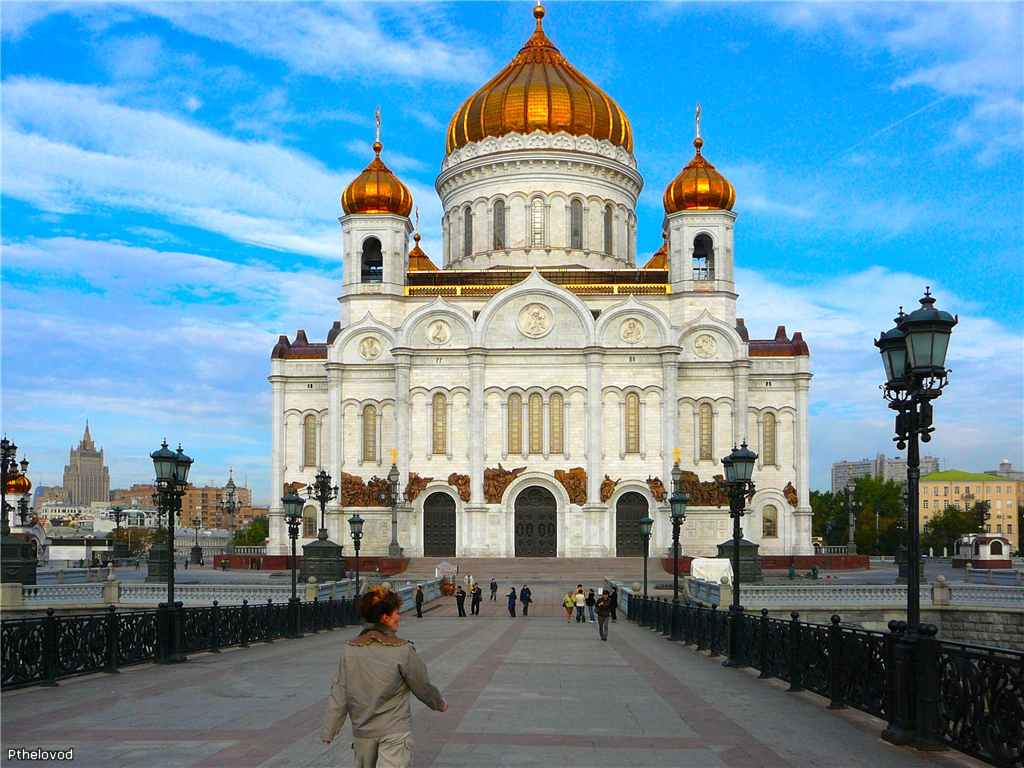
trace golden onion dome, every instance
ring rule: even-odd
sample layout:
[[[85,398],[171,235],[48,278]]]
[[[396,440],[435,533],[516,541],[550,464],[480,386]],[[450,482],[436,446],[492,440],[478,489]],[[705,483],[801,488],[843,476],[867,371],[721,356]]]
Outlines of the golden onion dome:
[[[415,244],[413,248],[409,253],[409,262],[408,271],[438,271],[437,267],[420,247],[419,243],[421,239],[419,232],[414,233],[414,240]]]
[[[373,145],[375,157],[362,173],[353,180],[345,189],[341,199],[342,206],[345,214],[393,214],[408,217],[412,209],[412,196],[410,191],[385,164],[380,157],[383,146],[378,139]]]
[[[32,482],[23,474],[19,473],[7,481],[6,488],[6,493],[13,495],[20,495],[29,493],[32,488]]]
[[[552,134],[563,131],[575,136],[588,135],[597,140],[607,140],[632,152],[633,142],[630,124],[624,112],[612,99],[569,63],[545,34],[541,24],[546,10],[538,4],[533,11],[537,29],[512,61],[499,73],[463,103],[450,122],[447,134],[447,153],[490,136],[502,136],[511,133],[527,134],[537,130]]]
[[[698,129],[698,137],[693,141],[696,152],[694,157],[668,186],[665,191],[663,200],[665,213],[670,214],[686,210],[732,210],[736,198],[734,186],[702,156],[701,151],[704,141],[700,138]]]

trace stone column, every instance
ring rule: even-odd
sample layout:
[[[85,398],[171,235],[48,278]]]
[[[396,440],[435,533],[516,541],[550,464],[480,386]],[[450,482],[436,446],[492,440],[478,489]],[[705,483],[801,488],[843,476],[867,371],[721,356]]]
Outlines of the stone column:
[[[751,443],[748,434],[748,402],[750,363],[749,359],[736,361],[733,365],[733,377],[735,409],[733,423],[733,444],[738,446],[745,441]]]
[[[328,384],[328,450],[325,464],[334,484],[340,487],[343,468],[344,454],[343,388],[342,383],[343,365],[337,362],[328,362],[325,367],[327,372]],[[327,510],[327,525],[329,539],[344,544],[347,537],[341,501],[340,497],[328,503]]]
[[[411,421],[410,382],[412,350],[404,348],[393,348],[392,353],[395,363],[395,417],[396,421],[395,430],[395,447],[398,452],[397,459],[397,465],[401,478],[400,482],[403,489],[408,482],[412,444],[410,431]]]
[[[660,351],[663,374],[662,445],[662,462],[663,466],[661,480],[666,489],[666,493],[671,493],[671,472],[675,458],[672,452],[679,447],[678,397],[679,363],[680,347],[663,347]]]
[[[484,493],[484,458],[487,426],[485,422],[484,406],[485,394],[485,370],[486,352],[478,347],[466,351],[469,361],[470,384],[469,407],[469,446],[471,497],[468,508],[483,510],[486,508]]]
[[[586,508],[603,509],[604,505],[600,502],[600,487],[603,476],[603,457],[604,447],[603,424],[603,388],[602,377],[603,355],[600,349],[592,347],[585,350],[587,370],[587,421],[586,425],[587,445],[587,499]]]
[[[268,554],[285,554],[287,549],[287,533],[283,519],[283,506],[280,499],[283,495],[284,480],[285,428],[284,412],[285,408],[285,390],[286,376],[281,372],[275,372],[269,378],[272,394],[272,442],[271,493],[268,512],[269,534]],[[283,372],[283,363],[276,361],[271,365]]]
[[[795,378],[795,399],[796,411],[794,443],[795,451],[795,484],[798,494],[798,505],[794,512],[793,541],[793,555],[814,554],[811,539],[812,510],[809,501],[809,417],[808,398],[811,375],[808,371],[797,374]],[[806,366],[808,358],[798,358]]]

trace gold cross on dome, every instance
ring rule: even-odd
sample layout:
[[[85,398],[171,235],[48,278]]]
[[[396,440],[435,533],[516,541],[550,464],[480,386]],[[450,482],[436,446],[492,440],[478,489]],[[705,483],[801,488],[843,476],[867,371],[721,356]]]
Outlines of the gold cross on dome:
[[[397,457],[398,453],[397,449],[393,449],[390,453],[392,458],[393,464],[397,464]]]
[[[380,113],[380,108],[378,105],[375,112],[376,132],[376,143],[380,141],[381,118]]]
[[[679,448],[677,446],[672,452],[673,455],[676,463],[678,463],[681,452]]]

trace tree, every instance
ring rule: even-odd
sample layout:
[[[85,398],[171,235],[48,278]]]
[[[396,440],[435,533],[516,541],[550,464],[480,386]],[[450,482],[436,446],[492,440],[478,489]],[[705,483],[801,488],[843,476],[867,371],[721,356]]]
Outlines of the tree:
[[[921,540],[921,550],[926,553],[931,547],[938,554],[945,549],[951,554],[954,550],[954,543],[960,536],[970,533],[978,533],[983,531],[977,504],[971,510],[960,510],[950,506],[935,515],[925,526]]]
[[[269,521],[267,516],[262,515],[254,518],[243,528],[238,537],[237,542],[242,545],[257,546],[261,546],[265,544],[269,534]]]
[[[810,502],[812,510],[812,523],[813,535],[824,539],[828,545],[836,546],[845,544],[847,540],[847,528],[845,506],[843,495],[827,492],[812,491],[810,495]]]

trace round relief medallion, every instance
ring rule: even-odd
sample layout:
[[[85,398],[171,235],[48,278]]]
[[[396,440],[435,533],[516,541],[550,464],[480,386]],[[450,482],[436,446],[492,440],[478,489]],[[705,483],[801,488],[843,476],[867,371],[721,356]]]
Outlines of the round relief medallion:
[[[708,334],[702,334],[697,336],[693,343],[693,348],[696,354],[702,357],[710,357],[715,354],[717,347],[717,343],[714,337]]]
[[[370,336],[363,339],[359,345],[359,354],[365,359],[370,360],[378,358],[381,354],[382,348],[380,341],[374,337]]]
[[[451,337],[451,327],[445,320],[437,320],[432,322],[428,325],[426,333],[428,341],[435,344],[445,344]]]
[[[525,335],[532,338],[538,338],[544,336],[552,329],[552,318],[550,310],[543,305],[534,303],[528,305],[521,310],[518,317],[519,330]]]
[[[623,321],[620,327],[620,337],[628,343],[634,343],[638,342],[644,337],[645,329],[643,323],[639,320],[635,318],[630,318]]]

